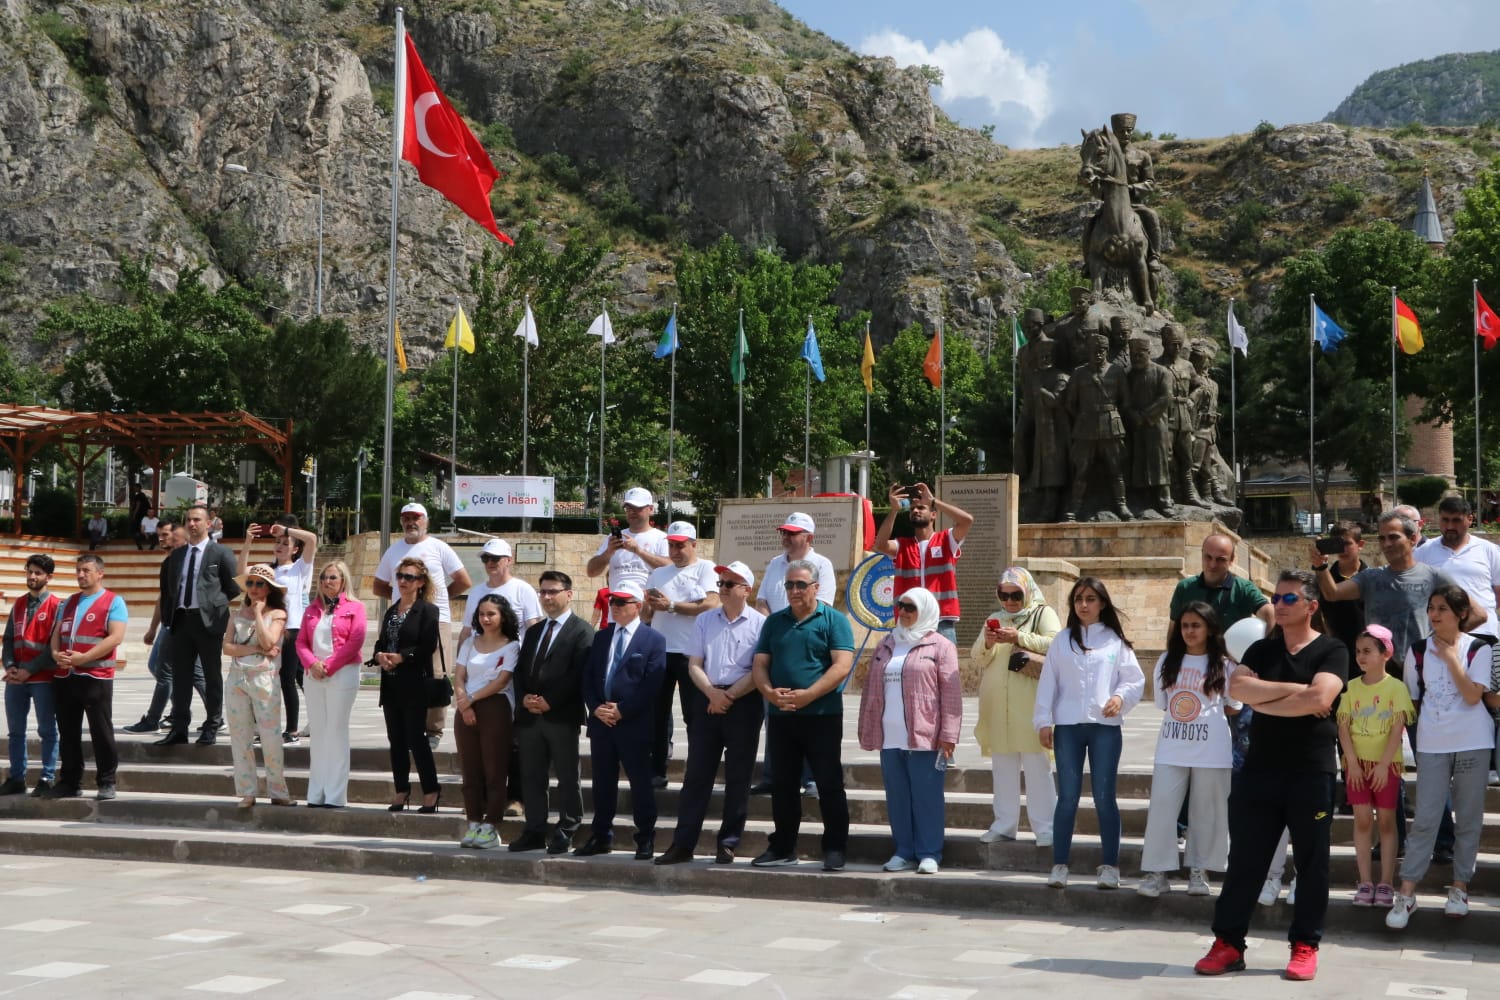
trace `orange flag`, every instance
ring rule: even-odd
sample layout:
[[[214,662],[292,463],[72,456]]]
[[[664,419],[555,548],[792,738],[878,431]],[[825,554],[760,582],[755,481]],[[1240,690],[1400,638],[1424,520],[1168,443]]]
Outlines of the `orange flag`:
[[[941,388],[943,377],[943,336],[940,328],[934,334],[930,342],[930,346],[923,363],[923,373],[934,388]]]

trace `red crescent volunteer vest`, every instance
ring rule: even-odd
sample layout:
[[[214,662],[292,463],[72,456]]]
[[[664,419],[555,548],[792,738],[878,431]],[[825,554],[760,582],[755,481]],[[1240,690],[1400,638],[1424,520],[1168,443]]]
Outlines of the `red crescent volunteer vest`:
[[[91,649],[108,635],[108,616],[116,595],[105,588],[89,606],[81,621],[73,623],[80,596],[76,594],[68,598],[62,609],[60,627],[60,648],[69,651],[79,651]],[[89,662],[74,672],[100,679],[113,679],[117,665],[113,650],[110,655],[102,659]]]
[[[930,536],[924,560],[920,542],[913,538],[898,539],[899,548],[895,561],[894,596],[898,597],[906,591],[915,587],[923,587],[931,592],[937,602],[940,618],[958,618],[960,614],[956,573],[956,564],[959,554],[955,548],[949,529],[943,529]]]
[[[49,647],[51,634],[56,621],[59,598],[54,594],[48,593],[45,599],[34,605],[32,596],[28,593],[13,605],[12,619],[24,624],[12,634],[15,663],[23,666],[39,657]],[[50,682],[55,673],[53,669],[47,669],[32,675],[28,683]]]

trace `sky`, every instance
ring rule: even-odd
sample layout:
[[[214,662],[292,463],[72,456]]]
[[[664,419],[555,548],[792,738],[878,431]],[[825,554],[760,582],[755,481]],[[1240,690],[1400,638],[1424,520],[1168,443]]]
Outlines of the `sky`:
[[[782,6],[809,25],[861,53],[891,56],[904,65],[932,64],[944,71],[944,83],[933,95],[950,115],[971,128],[994,124],[996,141],[1018,149],[1078,142],[1078,129],[1098,127],[1115,111],[1135,112],[1140,130],[1199,138],[1247,132],[1263,120],[1279,125],[1319,121],[1374,71],[1447,53],[1500,50],[1500,4],[1493,0],[1121,0],[1106,4],[1095,0],[928,0],[779,0]]]

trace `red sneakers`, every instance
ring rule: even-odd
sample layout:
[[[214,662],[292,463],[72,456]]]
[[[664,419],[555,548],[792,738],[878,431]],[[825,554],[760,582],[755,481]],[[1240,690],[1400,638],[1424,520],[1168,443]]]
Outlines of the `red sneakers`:
[[[1221,939],[1216,937],[1207,955],[1195,964],[1194,971],[1201,975],[1219,975],[1228,972],[1245,970],[1244,952]]]
[[[1316,947],[1303,942],[1291,943],[1291,956],[1285,971],[1285,979],[1296,981],[1309,981],[1314,979],[1317,971],[1318,951]]]

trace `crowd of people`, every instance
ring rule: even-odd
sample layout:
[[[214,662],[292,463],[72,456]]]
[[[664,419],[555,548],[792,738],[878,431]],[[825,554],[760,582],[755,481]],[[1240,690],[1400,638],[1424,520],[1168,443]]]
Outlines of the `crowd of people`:
[[[507,849],[588,856],[613,852],[620,772],[630,784],[635,858],[665,865],[693,861],[721,765],[724,790],[713,860],[735,860],[754,791],[770,791],[774,829],[753,867],[796,865],[803,796],[816,794],[823,822],[822,869],[842,871],[850,827],[841,749],[845,689],[856,652],[848,617],[833,608],[833,566],[814,550],[815,521],[795,512],[778,528],[783,550],[759,575],[741,559],[701,560],[692,523],[652,527],[653,496],[638,487],[623,495],[626,525],[606,535],[586,570],[608,580],[598,626],[574,613],[572,578],[551,568],[533,585],[515,576],[509,544],[492,538],[479,553],[487,578],[475,587],[453,549],[429,534],[426,508],[411,502],[400,511],[402,533],[375,570],[374,594],[391,598],[365,661],[366,612],[343,562],[326,562],[313,583],[317,537],[288,518],[249,532],[275,539],[275,560],[238,573],[234,553],[211,537],[210,511],[198,505],[156,527],[165,551],[148,640],[156,685],[148,712],[126,732],[164,732],[157,745],[188,743],[194,693],[205,711],[196,743],[212,746],[227,719],[240,806],[254,807],[261,787],[253,747],[260,743],[269,802],[290,806],[282,746],[296,740],[300,692],[312,734],[307,806],[336,809],[347,805],[349,725],[362,663],[378,671],[397,812],[411,806],[414,763],[424,814],[439,811],[442,789],[433,752],[451,706],[462,777],[465,848],[496,849],[507,804],[520,801],[525,825]],[[1164,651],[1151,669],[1153,700],[1161,712],[1137,894],[1158,899],[1185,866],[1188,895],[1211,895],[1210,872],[1222,873],[1210,950],[1195,968],[1206,976],[1241,969],[1253,907],[1278,900],[1288,844],[1295,860],[1288,978],[1312,979],[1329,897],[1333,816],[1351,808],[1358,875],[1351,905],[1387,907],[1387,926],[1405,928],[1430,864],[1453,866],[1444,914],[1467,914],[1500,718],[1500,666],[1494,658],[1500,548],[1471,534],[1473,512],[1456,496],[1438,505],[1441,536],[1424,540],[1418,512],[1396,507],[1376,522],[1384,566],[1365,565],[1361,526],[1341,523],[1310,549],[1309,567],[1281,570],[1269,597],[1232,571],[1234,540],[1215,533],[1202,542],[1202,570],[1175,587]],[[1145,695],[1147,678],[1106,581],[1086,575],[1055,610],[1025,567],[1008,567],[969,655],[981,673],[975,739],[993,768],[993,822],[979,839],[987,845],[1019,838],[1023,800],[1034,842],[1053,854],[1047,885],[1066,889],[1085,768],[1100,829],[1099,889],[1120,888],[1121,822],[1116,790],[1125,718]],[[917,486],[891,489],[892,510],[871,545],[894,560],[894,626],[875,646],[858,704],[858,744],[878,753],[894,849],[885,871],[939,872],[944,848],[944,774],[963,735],[955,566],[973,517]],[[26,792],[28,714],[35,711],[43,761],[32,795],[61,799],[82,794],[81,722],[89,721],[99,799],[116,795],[111,685],[127,608],[103,583],[104,560],[92,550],[77,556],[78,593],[62,602],[49,591],[53,560],[33,554],[3,642],[11,770],[0,795]],[[673,839],[658,855],[656,791],[664,786],[674,727],[673,687],[686,728],[688,754]],[[578,742],[588,735],[594,814],[585,836]],[[1414,821],[1407,834],[1403,740],[1416,757]],[[893,538],[897,510],[905,509],[913,534]],[[467,594],[454,647],[449,612]],[[762,786],[751,785],[763,728]]]

